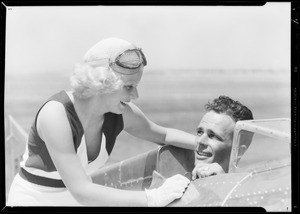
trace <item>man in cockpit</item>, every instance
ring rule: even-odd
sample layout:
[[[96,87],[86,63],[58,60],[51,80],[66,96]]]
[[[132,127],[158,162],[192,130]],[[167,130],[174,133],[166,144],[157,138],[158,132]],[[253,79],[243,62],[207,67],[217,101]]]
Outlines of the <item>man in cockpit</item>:
[[[239,102],[232,99],[226,96],[221,96],[210,102],[205,105],[206,114],[202,118],[197,128],[197,146],[195,150],[195,167],[192,173],[192,179],[201,178],[222,173],[227,173],[228,169],[233,138],[234,128],[237,121],[244,120],[252,120],[253,118],[252,112],[245,106]],[[242,154],[249,146],[252,139],[252,134],[240,147]]]

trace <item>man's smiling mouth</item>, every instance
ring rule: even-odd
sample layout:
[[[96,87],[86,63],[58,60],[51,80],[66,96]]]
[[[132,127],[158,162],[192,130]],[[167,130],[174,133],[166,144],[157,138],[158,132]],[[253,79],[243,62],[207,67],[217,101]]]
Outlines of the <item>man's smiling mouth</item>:
[[[211,157],[212,155],[212,153],[206,152],[201,151],[203,152],[200,151],[197,151],[198,156]]]

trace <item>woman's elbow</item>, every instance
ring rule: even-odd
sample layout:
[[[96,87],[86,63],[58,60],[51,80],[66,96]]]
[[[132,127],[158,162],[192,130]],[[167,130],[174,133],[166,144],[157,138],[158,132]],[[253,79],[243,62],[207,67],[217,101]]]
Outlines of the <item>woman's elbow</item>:
[[[90,189],[89,185],[91,185],[92,184],[87,184],[85,185],[78,185],[75,187],[69,188],[69,191],[73,197],[79,204],[84,205],[91,205],[92,201],[90,197],[90,195],[88,189]]]

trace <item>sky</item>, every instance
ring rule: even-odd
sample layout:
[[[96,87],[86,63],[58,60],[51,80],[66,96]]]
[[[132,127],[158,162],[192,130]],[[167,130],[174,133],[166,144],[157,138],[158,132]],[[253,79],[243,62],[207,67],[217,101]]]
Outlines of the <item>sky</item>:
[[[143,49],[148,61],[147,69],[279,69],[290,70],[290,38],[291,8],[290,3],[274,2],[261,6],[154,6],[83,6],[11,7],[7,9],[6,38],[6,72],[27,74],[29,72],[60,71],[64,69],[70,69],[77,63],[81,63],[83,55],[93,45],[102,39],[109,37],[118,37],[130,41]]]

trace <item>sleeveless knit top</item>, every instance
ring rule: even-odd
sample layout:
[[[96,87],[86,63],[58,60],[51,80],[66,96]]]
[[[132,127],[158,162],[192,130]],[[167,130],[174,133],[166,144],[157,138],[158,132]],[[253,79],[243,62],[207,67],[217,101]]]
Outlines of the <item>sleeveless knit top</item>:
[[[87,152],[86,147],[83,127],[79,119],[72,102],[65,91],[61,91],[48,99],[39,110],[29,132],[28,140],[22,162],[20,164],[21,168],[19,173],[22,177],[30,182],[45,186],[56,187],[65,187],[61,178],[54,165],[46,146],[45,142],[40,137],[37,131],[36,123],[38,114],[45,104],[50,101],[58,101],[64,105],[68,120],[71,127],[74,146],[77,155],[78,155],[85,170],[88,175],[92,173],[100,167],[105,164],[114,146],[116,138],[123,129],[123,119],[122,115],[115,114],[110,112],[105,114],[102,130],[102,136],[100,152],[97,158],[89,163],[87,156]]]

